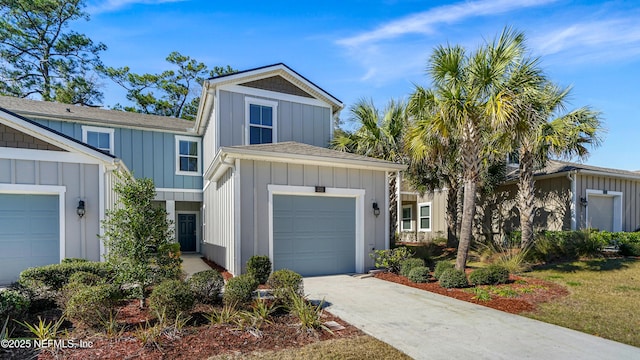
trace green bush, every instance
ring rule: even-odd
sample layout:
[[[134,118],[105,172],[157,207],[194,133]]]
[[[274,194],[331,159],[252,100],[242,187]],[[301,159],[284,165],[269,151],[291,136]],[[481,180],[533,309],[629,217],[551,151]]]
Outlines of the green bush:
[[[443,272],[447,270],[455,268],[454,264],[448,261],[441,261],[436,263],[434,271],[434,277],[439,280]]]
[[[620,255],[627,256],[640,256],[640,243],[635,243],[629,242],[627,243],[623,243],[619,245]]]
[[[65,314],[67,318],[74,322],[79,322],[90,327],[98,327],[104,320],[109,318],[121,297],[118,287],[112,284],[103,284],[92,286],[83,286],[76,291],[70,298],[65,309]]]
[[[194,297],[189,286],[185,282],[178,280],[166,280],[155,286],[149,298],[149,307],[158,314],[163,314],[166,319],[175,319],[178,314],[181,313],[188,312],[194,306]]]
[[[384,268],[388,269],[391,273],[399,273],[402,261],[412,257],[414,253],[406,247],[398,247],[398,248],[383,250],[375,250],[373,254],[369,254],[375,261],[375,266],[379,268]]]
[[[66,258],[62,260],[62,263],[73,263],[88,262],[88,260],[83,258]]]
[[[69,284],[74,283],[79,283],[90,286],[97,285],[104,282],[104,279],[97,275],[93,273],[82,271],[74,273],[69,277]]]
[[[426,266],[424,260],[417,258],[410,258],[402,261],[400,267],[400,274],[403,276],[408,277],[412,269],[418,267],[422,267]]]
[[[289,304],[291,299],[291,291],[299,296],[304,296],[303,279],[301,275],[293,271],[286,269],[281,269],[273,272],[268,279],[267,284],[272,289],[272,294],[278,303],[285,304]]]
[[[38,267],[29,268],[21,272],[18,281],[21,285],[32,289],[45,288],[52,290],[58,290],[68,283],[71,275],[77,272],[89,272],[109,281],[114,276],[107,263],[99,262],[91,262],[73,261],[59,264],[55,264]]]
[[[201,303],[209,304],[217,302],[220,294],[224,285],[224,280],[222,276],[218,271],[212,269],[210,270],[201,271],[192,275],[187,282],[193,293],[195,300]]]
[[[253,293],[257,288],[259,284],[255,278],[248,274],[243,274],[228,280],[224,288],[223,299],[224,304],[233,307],[240,307],[250,303],[253,297]]]
[[[272,264],[268,256],[264,255],[254,255],[248,260],[247,265],[247,273],[251,275],[261,284],[265,284],[271,274]]]
[[[412,268],[408,275],[408,279],[413,282],[416,283],[427,283],[429,280],[429,268],[423,266],[420,266]]]
[[[29,309],[30,304],[30,300],[28,296],[17,290],[8,289],[0,292],[0,320],[4,320],[7,318],[15,318],[19,317]]]
[[[493,264],[483,268],[481,268],[474,271],[469,275],[469,282],[473,285],[491,285],[504,284],[508,282],[509,278],[509,271],[502,266]]]
[[[463,288],[469,286],[468,281],[464,271],[460,270],[456,270],[455,268],[451,268],[446,270],[440,275],[439,282],[441,287],[448,288]]]

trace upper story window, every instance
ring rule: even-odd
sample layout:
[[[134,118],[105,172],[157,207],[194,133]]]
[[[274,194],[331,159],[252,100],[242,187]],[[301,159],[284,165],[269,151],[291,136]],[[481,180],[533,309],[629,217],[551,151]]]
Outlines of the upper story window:
[[[254,144],[261,144],[276,143],[276,136],[277,102],[269,101],[261,99],[251,98],[245,98],[246,107],[247,139],[246,143],[251,145]]]
[[[201,168],[201,140],[198,138],[182,136],[176,136],[176,175],[184,175],[197,176],[201,174],[200,166]]]
[[[82,126],[82,141],[87,144],[92,146],[102,151],[107,153],[114,154],[114,129],[108,128],[97,127],[87,126]]]
[[[431,202],[427,203],[422,203],[418,204],[418,214],[419,212],[418,225],[419,231],[431,231]]]
[[[402,208],[402,226],[401,230],[404,231],[412,231],[412,205],[403,205]]]

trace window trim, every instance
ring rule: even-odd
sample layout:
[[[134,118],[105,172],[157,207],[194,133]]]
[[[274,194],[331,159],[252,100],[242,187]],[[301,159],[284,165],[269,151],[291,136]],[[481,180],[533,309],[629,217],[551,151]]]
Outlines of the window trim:
[[[401,231],[404,232],[409,232],[413,231],[413,205],[411,204],[405,204],[403,205],[402,206],[402,214],[400,215],[404,215],[404,208],[408,208],[410,212],[408,220],[410,225],[409,228],[404,228],[404,223],[407,219],[404,218],[404,216],[401,216]]]
[[[176,168],[175,175],[194,176],[200,176],[202,173],[202,146],[201,139],[196,137],[183,136],[179,135],[175,135],[175,156]],[[198,163],[197,167],[197,171],[186,171],[180,170],[180,151],[179,147],[180,141],[197,142],[197,159]]]
[[[424,203],[419,203],[417,209],[417,227],[419,232],[428,232],[432,231],[432,225],[433,213],[432,202],[422,202]],[[423,217],[421,215],[420,208],[427,206],[428,206],[430,210],[429,215],[428,217],[427,216]],[[422,228],[421,225],[421,218],[429,218],[429,228]]]
[[[93,145],[88,144],[87,140],[88,136],[88,132],[103,133],[109,134],[109,154],[114,155],[114,140],[115,130],[112,128],[98,127],[92,126],[88,126],[82,125],[82,141],[86,144],[93,146]],[[94,146],[94,148],[100,149],[98,148]]]
[[[245,145],[250,145],[250,128],[253,126],[263,128],[272,128],[272,143],[277,143],[277,114],[278,102],[259,98],[245,97]],[[260,125],[250,124],[250,105],[257,105],[271,107],[272,109],[272,126],[268,126]]]

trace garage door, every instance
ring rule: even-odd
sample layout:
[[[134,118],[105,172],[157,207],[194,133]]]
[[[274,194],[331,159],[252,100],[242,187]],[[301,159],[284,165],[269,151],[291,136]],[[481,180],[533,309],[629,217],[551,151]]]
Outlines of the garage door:
[[[603,231],[613,231],[614,211],[614,197],[610,196],[598,196],[590,195],[588,198],[589,227]]]
[[[21,271],[29,267],[45,265],[59,262],[59,197],[55,195],[0,194],[0,284],[5,284],[15,281]]]
[[[282,195],[273,195],[273,261],[274,269],[286,268],[297,272],[304,276],[323,275],[355,272],[355,198]]]

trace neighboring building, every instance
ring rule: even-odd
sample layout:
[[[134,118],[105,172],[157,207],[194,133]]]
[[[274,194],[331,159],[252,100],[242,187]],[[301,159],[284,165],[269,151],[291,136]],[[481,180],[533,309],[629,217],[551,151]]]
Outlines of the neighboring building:
[[[100,223],[115,200],[112,188],[115,171],[130,171],[134,176],[153,178],[157,192],[156,201],[175,223],[175,236],[183,251],[200,252],[235,274],[243,273],[243,266],[252,255],[270,255],[275,269],[289,268],[306,275],[363,272],[375,265],[369,255],[373,250],[388,247],[389,214],[386,210],[374,215],[374,203],[380,209],[388,209],[388,178],[391,173],[405,169],[403,165],[326,149],[333,135],[334,120],[344,105],[336,98],[283,64],[278,64],[213,78],[204,83],[200,106],[195,122],[178,119],[6,97],[0,97],[0,246],[9,250],[0,255],[0,283],[12,282],[23,268],[57,262],[66,256],[99,260],[104,252],[99,236],[102,232]],[[76,213],[81,201],[86,210],[82,218]]]

